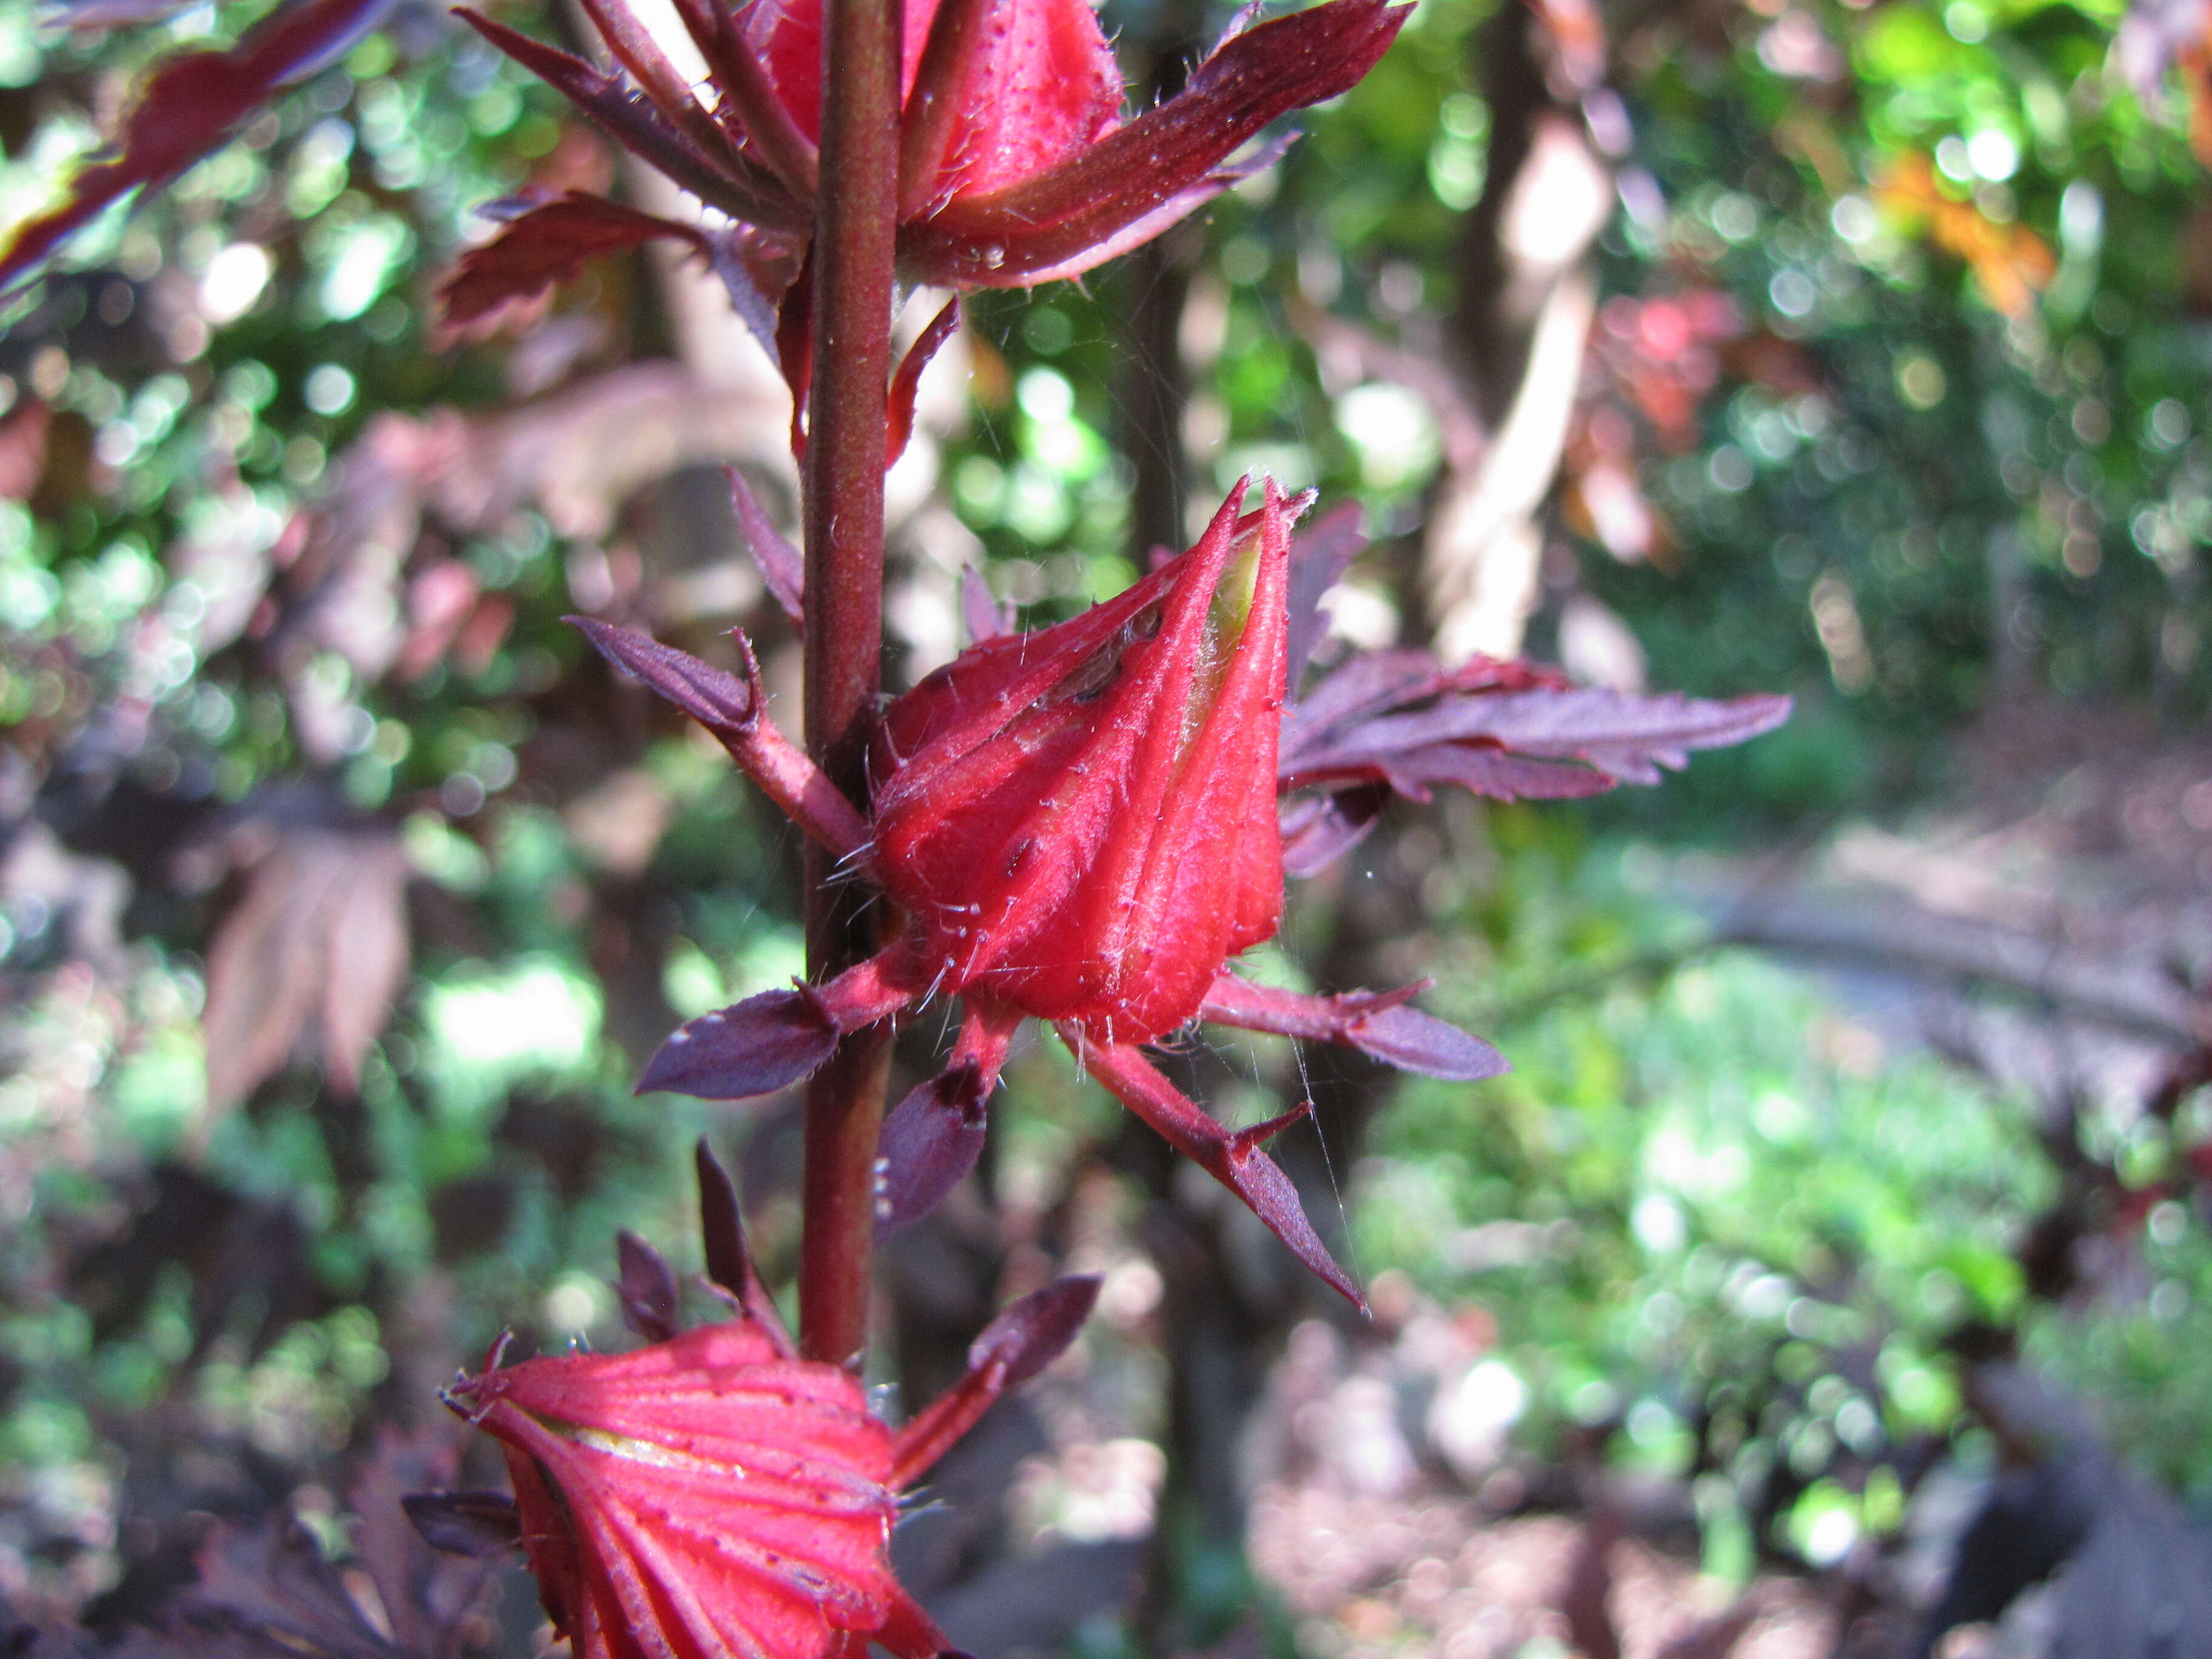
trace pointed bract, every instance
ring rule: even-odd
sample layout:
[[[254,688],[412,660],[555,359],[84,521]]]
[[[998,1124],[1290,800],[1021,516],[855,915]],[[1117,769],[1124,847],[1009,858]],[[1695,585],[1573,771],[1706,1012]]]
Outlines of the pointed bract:
[[[1096,1275],[1064,1277],[1009,1305],[981,1334],[968,1351],[968,1369],[961,1380],[911,1421],[895,1441],[892,1484],[902,1491],[926,1473],[1003,1394],[1042,1373],[1073,1340],[1095,1304],[1103,1281]]]
[[[1242,1200],[1302,1262],[1364,1311],[1366,1305],[1356,1285],[1334,1260],[1315,1231],[1287,1175],[1259,1148],[1262,1142],[1309,1114],[1310,1105],[1247,1129],[1231,1132],[1176,1089],[1132,1045],[1092,1043],[1078,1028],[1063,1024],[1060,1032],[1079,1059],[1112,1094],[1161,1134],[1177,1152],[1200,1165]]]
[[[1510,1070],[1509,1063],[1492,1045],[1409,1005],[1427,981],[1386,993],[1357,992],[1317,996],[1256,985],[1225,969],[1217,978],[1200,1012],[1204,1019],[1232,1026],[1349,1045],[1400,1068],[1450,1080],[1474,1082]]]
[[[975,1164],[986,1139],[985,1110],[1022,1014],[985,998],[972,996],[959,1037],[945,1071],[910,1092],[886,1117],[879,1140],[877,1211],[879,1239],[929,1214]]]
[[[627,1228],[617,1233],[618,1277],[616,1286],[626,1323],[649,1341],[666,1340],[677,1334],[679,1289],[674,1273],[658,1251]]]

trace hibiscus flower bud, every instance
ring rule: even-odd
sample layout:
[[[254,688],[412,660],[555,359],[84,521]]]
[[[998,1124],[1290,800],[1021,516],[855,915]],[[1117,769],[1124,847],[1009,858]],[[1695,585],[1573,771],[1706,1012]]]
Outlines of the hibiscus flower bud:
[[[943,988],[981,995],[1043,1019],[1070,1022],[1103,1041],[1140,1042],[1165,1034],[1194,1016],[1224,961],[1275,933],[1284,898],[1281,842],[1275,803],[1278,736],[1285,679],[1286,572],[1291,514],[1270,481],[1260,511],[1240,517],[1241,484],[1194,547],[1117,597],[1054,629],[988,641],[926,680],[887,711],[878,752],[874,860],[883,884],[908,913],[918,954],[940,964]]]
[[[626,1354],[543,1357],[459,1382],[449,1403],[501,1443],[514,1484],[524,1543],[548,1613],[580,1659],[711,1659],[738,1653],[768,1659],[823,1659],[841,1632],[873,1634],[902,1653],[932,1653],[937,1642],[900,1640],[915,1620],[884,1557],[893,1512],[893,1436],[868,1410],[860,1383],[841,1368],[790,1358],[757,1321],[709,1325]]]

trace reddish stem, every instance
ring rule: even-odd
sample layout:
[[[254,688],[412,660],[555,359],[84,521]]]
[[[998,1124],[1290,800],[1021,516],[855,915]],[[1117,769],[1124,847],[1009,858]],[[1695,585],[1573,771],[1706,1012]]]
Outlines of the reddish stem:
[[[865,757],[879,686],[885,453],[894,273],[902,21],[900,0],[829,0],[823,8],[824,61],[813,313],[815,332],[805,475],[805,681],[806,749],[856,805],[866,805]],[[807,1088],[799,1297],[802,1348],[814,1359],[856,1364],[867,1339],[873,1171],[889,1065],[889,1029],[882,1025],[847,1038]],[[830,855],[808,848],[805,904],[810,979],[819,983],[874,950],[857,883],[835,883]]]

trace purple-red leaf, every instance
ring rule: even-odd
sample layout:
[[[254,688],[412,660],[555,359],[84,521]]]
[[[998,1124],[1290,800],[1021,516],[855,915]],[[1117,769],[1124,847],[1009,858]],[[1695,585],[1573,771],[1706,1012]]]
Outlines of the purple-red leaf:
[[[639,632],[586,617],[571,616],[564,619],[580,629],[607,660],[637,678],[717,735],[741,731],[754,721],[758,708],[752,688],[738,678]]]
[[[904,1488],[927,1471],[1006,1391],[1040,1375],[1072,1342],[1094,1306],[1102,1280],[1095,1275],[1064,1277],[1006,1307],[971,1345],[964,1376],[901,1430],[893,1444],[893,1486]]]
[[[959,1060],[911,1091],[886,1115],[878,1146],[876,1234],[879,1241],[930,1214],[975,1164],[987,1139],[986,1103],[989,1089],[979,1063],[972,1059]]]
[[[903,227],[901,250],[922,279],[963,287],[1026,285],[1084,270],[1121,246],[1125,233],[1141,223],[1152,234],[1234,180],[1243,170],[1225,159],[1279,115],[1346,91],[1382,55],[1410,12],[1376,0],[1332,0],[1232,35],[1193,71],[1183,93],[1080,149],[1056,167],[994,191],[956,194],[940,212]]]
[[[1761,696],[1717,702],[1675,694],[1643,695],[1595,687],[1444,696],[1429,708],[1370,719],[1300,755],[1297,775],[1306,779],[1441,744],[1478,744],[1532,758],[1582,760],[1616,781],[1656,784],[1663,768],[1680,769],[1692,750],[1735,744],[1771,729],[1787,719],[1791,705],[1787,696]]]
[[[804,1079],[827,1060],[836,1042],[838,1027],[811,988],[766,993],[688,1022],[670,1036],[648,1062],[636,1087],[639,1093],[665,1091],[713,1100],[734,1100],[769,1094]]]
[[[745,544],[772,597],[794,627],[803,627],[805,571],[803,555],[782,534],[737,466],[726,467],[732,507]]]
[[[714,117],[732,137],[760,159],[798,200],[815,194],[818,180],[818,151],[814,139],[799,129],[768,69],[743,33],[731,9],[715,0],[675,0],[679,18],[707,64],[717,94]]]
[[[738,220],[772,229],[802,231],[809,228],[811,214],[769,173],[728,152],[710,155],[651,103],[633,93],[619,77],[464,8],[455,13],[496,47],[560,91],[613,138],[702,201]]]
[[[1510,1069],[1510,1062],[1490,1043],[1408,1004],[1385,1008],[1359,1022],[1346,1040],[1364,1052],[1401,1069],[1449,1080],[1474,1081],[1498,1075]]]
[[[66,198],[52,210],[20,224],[0,252],[0,291],[12,285],[55,250],[63,240],[136,187],[165,183],[215,149],[273,94],[319,71],[381,19],[392,0],[295,0],[256,23],[229,51],[194,51],[170,58],[155,69],[100,159],[75,173]]]
[[[1071,1345],[1095,1304],[1102,1280],[1094,1274],[1063,1278],[1018,1300],[1002,1311],[971,1345],[967,1358],[971,1370],[1001,1367],[1005,1388],[1017,1387],[1039,1375]]]
[[[1387,786],[1373,783],[1328,793],[1304,796],[1285,802],[1279,810],[1285,875],[1309,877],[1347,853],[1370,832],[1392,793]]]
[[[949,1063],[938,1077],[912,1091],[887,1117],[879,1139],[877,1231],[880,1239],[931,1212],[975,1164],[986,1139],[985,1109],[1023,1016],[981,995],[969,998],[968,1012]]]
[[[772,358],[779,357],[778,325],[779,313],[801,269],[805,256],[805,239],[793,234],[738,223],[720,228],[704,228],[711,264],[739,317]]]
[[[678,1285],[672,1269],[656,1249],[626,1228],[616,1235],[619,1274],[617,1287],[626,1324],[649,1342],[665,1341],[678,1334]]]
[[[1260,986],[1224,969],[1217,978],[1200,1011],[1201,1018],[1237,1027],[1350,1045],[1400,1068],[1450,1080],[1472,1081],[1498,1075],[1510,1067],[1493,1046],[1411,1006],[1410,1000],[1427,982],[1382,993],[1355,992],[1322,996]]]
[[[738,763],[788,817],[842,860],[862,855],[870,840],[868,825],[849,799],[764,714],[765,696],[757,659],[743,633],[732,630],[745,675],[743,680],[640,633],[587,617],[568,617],[611,662],[641,678],[709,730]]]
[[[1304,671],[1326,630],[1327,620],[1320,604],[1324,593],[1339,581],[1365,542],[1359,527],[1363,511],[1356,502],[1345,502],[1329,510],[1292,541],[1287,596],[1286,685],[1294,696]]]
[[[495,326],[515,307],[526,306],[555,284],[572,278],[592,259],[664,238],[682,241],[704,254],[709,252],[704,235],[696,228],[631,209],[598,196],[571,191],[558,198],[531,204],[510,218],[493,238],[464,253],[438,288],[441,326],[450,332],[479,333]]]
[[[649,1061],[636,1091],[664,1090],[708,1099],[737,1099],[769,1093],[804,1079],[826,1060],[838,1037],[888,1018],[920,996],[930,982],[927,967],[901,942],[859,963],[825,984],[767,993],[687,1022],[667,1039]]]
[[[1480,659],[1448,671],[1420,652],[1389,652],[1353,657],[1285,711],[1278,775],[1285,792],[1317,786],[1336,794],[1352,784],[1381,785],[1417,799],[1426,799],[1436,784],[1451,784],[1501,799],[1575,798],[1604,792],[1620,782],[1655,783],[1664,769],[1680,769],[1692,750],[1738,744],[1779,725],[1791,711],[1788,697],[1762,695],[1723,702],[1568,685],[1553,672],[1522,664]],[[1310,808],[1294,829],[1310,831],[1308,868],[1353,838],[1351,823],[1330,823],[1325,808]]]
[[[513,1498],[493,1492],[463,1491],[408,1493],[400,1500],[406,1516],[425,1542],[441,1553],[474,1559],[496,1556],[521,1547],[519,1515]]]
[[[695,1147],[695,1164],[700,1195],[702,1230],[706,1275],[709,1282],[726,1292],[740,1310],[760,1325],[786,1358],[795,1358],[798,1351],[749,1251],[736,1186],[702,1136]]]

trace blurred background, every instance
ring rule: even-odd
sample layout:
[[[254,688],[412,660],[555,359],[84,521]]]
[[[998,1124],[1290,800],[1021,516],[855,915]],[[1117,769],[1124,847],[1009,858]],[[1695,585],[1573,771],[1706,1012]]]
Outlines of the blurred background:
[[[1345,866],[1294,889],[1265,973],[1324,988],[1436,976],[1429,1006],[1496,1041],[1516,1070],[1480,1086],[1400,1080],[1344,1052],[1209,1032],[1173,1063],[1225,1119],[1255,1121],[1310,1091],[1320,1115],[1276,1148],[1376,1305],[1364,1325],[1046,1042],[1017,1051],[980,1174],[883,1262],[884,1408],[933,1395],[995,1307],[1062,1270],[1104,1273],[1100,1316],[1038,1389],[998,1410],[897,1537],[902,1571],[972,1654],[1377,1656],[2212,1653],[2212,616],[2203,553],[2212,528],[2212,47],[2204,0],[1423,0],[1396,48],[1272,171],[1086,283],[981,297],[924,383],[921,430],[893,477],[892,681],[903,685],[959,649],[958,575],[970,563],[1035,626],[1120,588],[1251,468],[1362,506],[1370,544],[1329,603],[1340,641],[1538,656],[1600,684],[1796,696],[1789,726],[1664,782],[1580,804],[1397,805]],[[722,465],[790,516],[781,390],[711,279],[678,262],[611,258],[480,338],[441,338],[428,296],[491,199],[527,184],[674,201],[435,4],[400,0],[381,25],[160,194],[97,220],[0,322],[0,1601],[7,1654],[142,1650],[199,1572],[193,1652],[447,1656],[533,1650],[526,1583],[410,1634],[385,1573],[395,1481],[471,1478],[435,1391],[492,1340],[622,1346],[612,1235],[627,1225],[696,1269],[690,1146],[703,1133],[740,1173],[757,1250],[781,1285],[796,1251],[796,1104],[632,1097],[640,1061],[678,1019],[786,981],[800,968],[795,836],[700,734],[605,669],[559,617],[589,611],[720,657],[742,623],[796,730],[797,644],[741,551]],[[251,21],[252,4],[0,0],[0,222],[47,204],[149,65]],[[1133,85],[1159,95],[1228,20],[1197,0],[1108,0]],[[216,1567],[307,1540],[289,1570],[344,1596],[288,1625]],[[564,5],[505,4],[500,17],[579,43]],[[916,1079],[945,1032],[901,1039]]]

